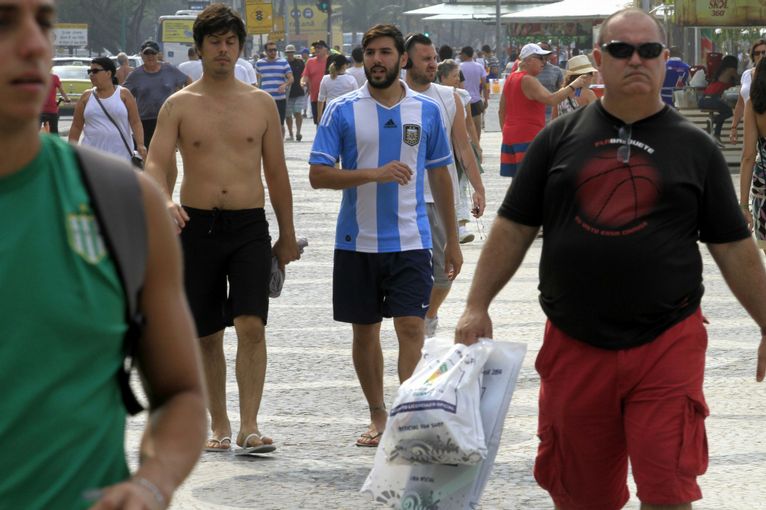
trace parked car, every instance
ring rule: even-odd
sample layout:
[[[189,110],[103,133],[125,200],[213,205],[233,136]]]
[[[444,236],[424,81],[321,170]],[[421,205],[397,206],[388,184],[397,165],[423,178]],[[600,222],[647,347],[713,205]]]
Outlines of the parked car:
[[[54,57],[52,60],[54,66],[67,66],[71,65],[78,66],[89,66],[91,62],[92,58],[90,57]]]
[[[90,60],[88,60],[88,65],[54,65],[51,70],[52,73],[58,75],[61,81],[64,90],[70,99],[70,103],[60,102],[60,110],[65,113],[72,113],[75,105],[84,91],[89,89],[93,86],[87,73],[89,66]]]

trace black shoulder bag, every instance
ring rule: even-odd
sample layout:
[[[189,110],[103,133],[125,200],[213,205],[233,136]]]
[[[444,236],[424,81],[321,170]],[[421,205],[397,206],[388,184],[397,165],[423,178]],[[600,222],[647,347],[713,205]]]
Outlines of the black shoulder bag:
[[[133,153],[135,152],[131,149],[120,128],[105,108],[97,95],[95,87],[92,92],[99,105],[109,120],[110,120],[117,130],[127,150],[131,157],[131,163],[136,167],[143,170],[143,159]]]

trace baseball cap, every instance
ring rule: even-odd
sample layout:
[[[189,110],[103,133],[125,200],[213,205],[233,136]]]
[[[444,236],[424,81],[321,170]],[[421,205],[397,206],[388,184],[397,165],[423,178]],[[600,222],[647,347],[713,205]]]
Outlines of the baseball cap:
[[[326,42],[323,40],[319,40],[312,43],[312,44],[315,48],[318,47],[322,47],[326,48],[328,47]]]
[[[547,55],[551,53],[551,51],[547,51],[542,49],[539,45],[532,43],[528,43],[522,47],[519,57],[522,61],[523,60],[530,56],[535,55],[539,55],[543,56]]]
[[[140,52],[141,53],[148,49],[152,50],[155,52],[159,53],[160,49],[158,43],[155,43],[157,42],[150,40],[148,40],[143,43],[141,47]]]
[[[294,53],[296,50],[295,46],[291,44],[287,44],[285,48],[285,53]]]

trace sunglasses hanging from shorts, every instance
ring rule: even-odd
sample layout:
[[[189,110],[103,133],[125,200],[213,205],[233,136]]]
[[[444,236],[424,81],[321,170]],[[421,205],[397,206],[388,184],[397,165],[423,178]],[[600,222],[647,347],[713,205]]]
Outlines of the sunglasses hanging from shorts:
[[[638,52],[639,57],[646,59],[653,59],[658,57],[665,48],[664,44],[657,42],[653,42],[643,43],[636,46],[631,44],[619,41],[612,41],[601,45],[601,48],[609,53],[613,57],[619,59],[630,59],[634,53]]]

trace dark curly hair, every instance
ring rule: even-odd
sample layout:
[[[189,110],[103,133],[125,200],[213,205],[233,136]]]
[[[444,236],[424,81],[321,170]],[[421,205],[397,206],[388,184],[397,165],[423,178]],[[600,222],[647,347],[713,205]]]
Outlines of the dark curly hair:
[[[116,67],[113,61],[108,57],[97,57],[92,59],[90,63],[98,65],[103,69],[110,73],[111,73],[111,80],[114,85],[118,85],[118,81],[116,75]]]
[[[736,56],[730,55],[725,55],[721,61],[720,65],[714,73],[713,78],[711,81],[712,82],[718,81],[720,77],[726,69],[732,68],[736,70],[738,66],[738,60]]]
[[[400,56],[405,53],[404,42],[404,37],[397,27],[391,24],[379,24],[370,28],[363,36],[362,42],[362,46],[365,50],[369,43],[378,38],[383,37],[389,37],[393,39],[398,55]]]
[[[200,12],[193,25],[193,38],[197,49],[200,50],[205,36],[214,35],[220,35],[230,31],[237,35],[241,51],[244,47],[247,34],[245,24],[239,14],[230,7],[220,3],[215,3],[210,5]]]

